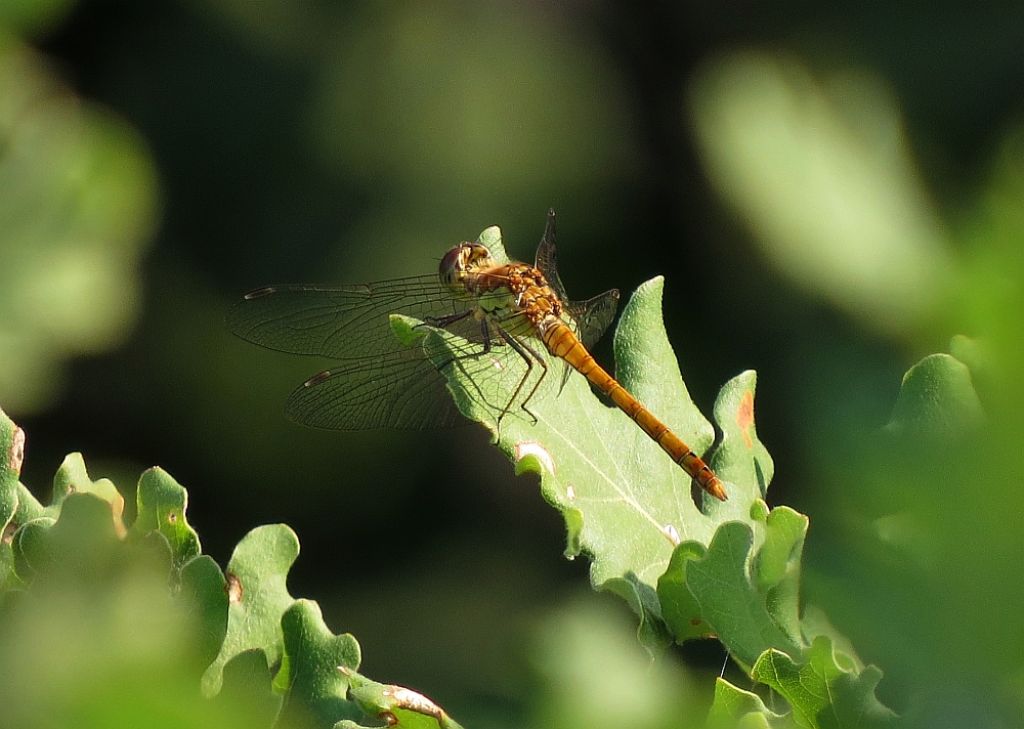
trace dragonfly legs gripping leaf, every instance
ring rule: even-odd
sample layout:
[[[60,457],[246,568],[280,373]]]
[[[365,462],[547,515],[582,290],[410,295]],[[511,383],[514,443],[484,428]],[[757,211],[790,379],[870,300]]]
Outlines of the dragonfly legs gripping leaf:
[[[525,341],[518,340],[498,325],[497,329],[499,334],[526,363],[526,371],[520,379],[512,395],[498,416],[496,426],[500,430],[501,421],[519,397],[532,372],[535,363],[540,365],[542,369],[536,381],[522,402],[520,406],[530,417],[534,426],[538,421],[537,415],[528,406],[530,401],[536,393],[548,372],[548,365],[541,355]]]
[[[415,328],[426,326],[442,329],[462,320],[473,314],[473,310],[467,310],[444,316],[436,317],[425,317],[421,323],[417,324]]]
[[[543,356],[523,338],[516,338],[502,324],[522,317],[517,311],[503,317],[485,316],[480,319],[481,333],[481,345],[479,350],[453,357],[442,365],[441,369],[455,365],[464,360],[475,359],[490,354],[493,345],[507,344],[524,362],[526,369],[506,403],[498,411],[495,424],[499,439],[502,421],[511,411],[519,400],[534,371],[535,365],[540,365],[541,371],[529,391],[520,403],[520,407],[530,418],[533,425],[538,422],[537,415],[528,407],[548,372],[548,365]],[[468,310],[444,316],[426,318],[419,326],[428,326],[443,329],[470,316],[475,310]],[[484,393],[478,393],[482,399]]]

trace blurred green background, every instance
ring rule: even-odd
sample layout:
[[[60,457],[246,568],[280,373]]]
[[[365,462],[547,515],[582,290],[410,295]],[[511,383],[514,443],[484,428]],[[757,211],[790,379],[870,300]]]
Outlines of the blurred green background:
[[[324,434],[291,425],[280,415],[286,394],[322,364],[262,351],[233,338],[223,326],[224,310],[245,290],[276,282],[343,283],[432,271],[445,248],[498,223],[511,254],[530,260],[549,205],[559,212],[562,279],[577,298],[666,275],[665,320],[692,394],[707,413],[722,382],[747,367],[759,371],[758,429],[778,466],[770,497],[810,515],[806,592],[886,675],[879,692],[896,708],[917,688],[945,695],[948,720],[983,706],[994,718],[1021,705],[1023,636],[991,625],[1022,608],[1020,454],[997,447],[998,486],[933,478],[926,492],[896,491],[850,443],[886,422],[906,368],[959,333],[982,337],[993,365],[987,395],[1006,419],[1006,444],[1024,433],[1014,404],[1024,404],[1017,370],[1024,221],[1024,7],[1020,3],[832,6],[819,3],[400,3],[263,0],[0,0],[0,402],[30,436],[23,480],[41,496],[65,452],[83,450],[94,477],[109,476],[126,490],[146,466],[160,463],[190,490],[192,522],[222,565],[243,533],[257,524],[284,520],[298,532],[304,549],[291,580],[292,593],[320,600],[329,626],[358,636],[371,677],[422,688],[471,724],[508,726],[566,716],[574,691],[609,693],[578,654],[580,681],[552,692],[573,651],[532,650],[577,636],[563,621],[592,636],[632,631],[625,606],[586,593],[586,563],[561,558],[565,530],[529,478],[518,479],[478,427],[423,433]],[[919,529],[943,540],[957,516],[962,559],[893,597],[912,565],[880,539],[877,520],[915,505],[927,499]],[[678,650],[706,699],[724,655],[712,644]],[[960,668],[923,677],[919,665],[944,661]],[[956,648],[983,656],[962,662],[945,643],[960,628]],[[622,724],[606,709],[579,725]],[[919,631],[921,610],[950,612]],[[936,609],[946,589],[959,598]]]

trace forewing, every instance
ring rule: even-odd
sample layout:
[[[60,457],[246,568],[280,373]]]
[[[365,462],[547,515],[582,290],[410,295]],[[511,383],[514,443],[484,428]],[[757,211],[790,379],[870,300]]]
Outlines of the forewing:
[[[229,310],[227,319],[230,330],[243,339],[273,350],[297,354],[343,359],[378,356],[399,350],[401,346],[389,328],[389,314],[403,314],[422,320],[429,320],[456,314],[471,307],[471,303],[456,296],[432,274],[352,286],[324,287],[300,285],[271,286],[250,293]]]
[[[557,266],[556,231],[556,217],[553,209],[549,209],[545,230],[536,252],[535,265],[544,275],[548,283],[565,306],[571,326],[584,345],[589,348],[597,342],[612,322],[618,305],[619,293],[618,289],[612,289],[590,299],[582,301],[570,301],[560,277]]]
[[[544,233],[538,246],[535,258],[535,267],[541,270],[549,285],[562,302],[568,302],[568,298],[557,268],[557,255],[555,242],[556,234],[556,219],[554,209],[549,209]]]

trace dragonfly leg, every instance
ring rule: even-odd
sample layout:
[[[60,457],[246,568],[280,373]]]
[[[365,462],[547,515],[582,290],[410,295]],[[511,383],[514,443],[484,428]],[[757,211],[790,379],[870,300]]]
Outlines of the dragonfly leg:
[[[473,313],[473,309],[467,309],[467,310],[449,315],[438,317],[425,317],[421,323],[415,327],[426,326],[431,326],[437,328],[445,328],[450,325],[463,319]]]
[[[490,353],[494,344],[492,331],[486,319],[480,319],[481,347],[475,351],[463,352],[450,358],[438,365],[438,370],[443,371],[450,367],[461,367],[461,363],[465,360],[475,360]],[[487,398],[474,378],[468,376],[467,381],[475,390],[480,402],[486,402]],[[443,317],[449,324],[472,312],[465,313],[448,317]]]
[[[531,418],[535,425],[538,420],[537,416],[529,409],[528,404],[540,386],[548,370],[547,363],[530,345],[523,341],[518,340],[498,326],[498,333],[526,363],[527,369],[498,418],[499,427],[502,418],[508,413],[511,406],[519,397],[526,383],[529,379],[535,363],[539,364],[542,369],[536,381],[523,401],[521,407]]]

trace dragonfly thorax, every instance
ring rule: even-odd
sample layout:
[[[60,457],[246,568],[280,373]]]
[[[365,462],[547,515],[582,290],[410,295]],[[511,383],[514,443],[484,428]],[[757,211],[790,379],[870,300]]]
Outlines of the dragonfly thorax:
[[[523,263],[514,263],[507,267],[506,275],[508,287],[515,297],[515,306],[541,334],[551,323],[561,320],[562,304],[539,269]]]

